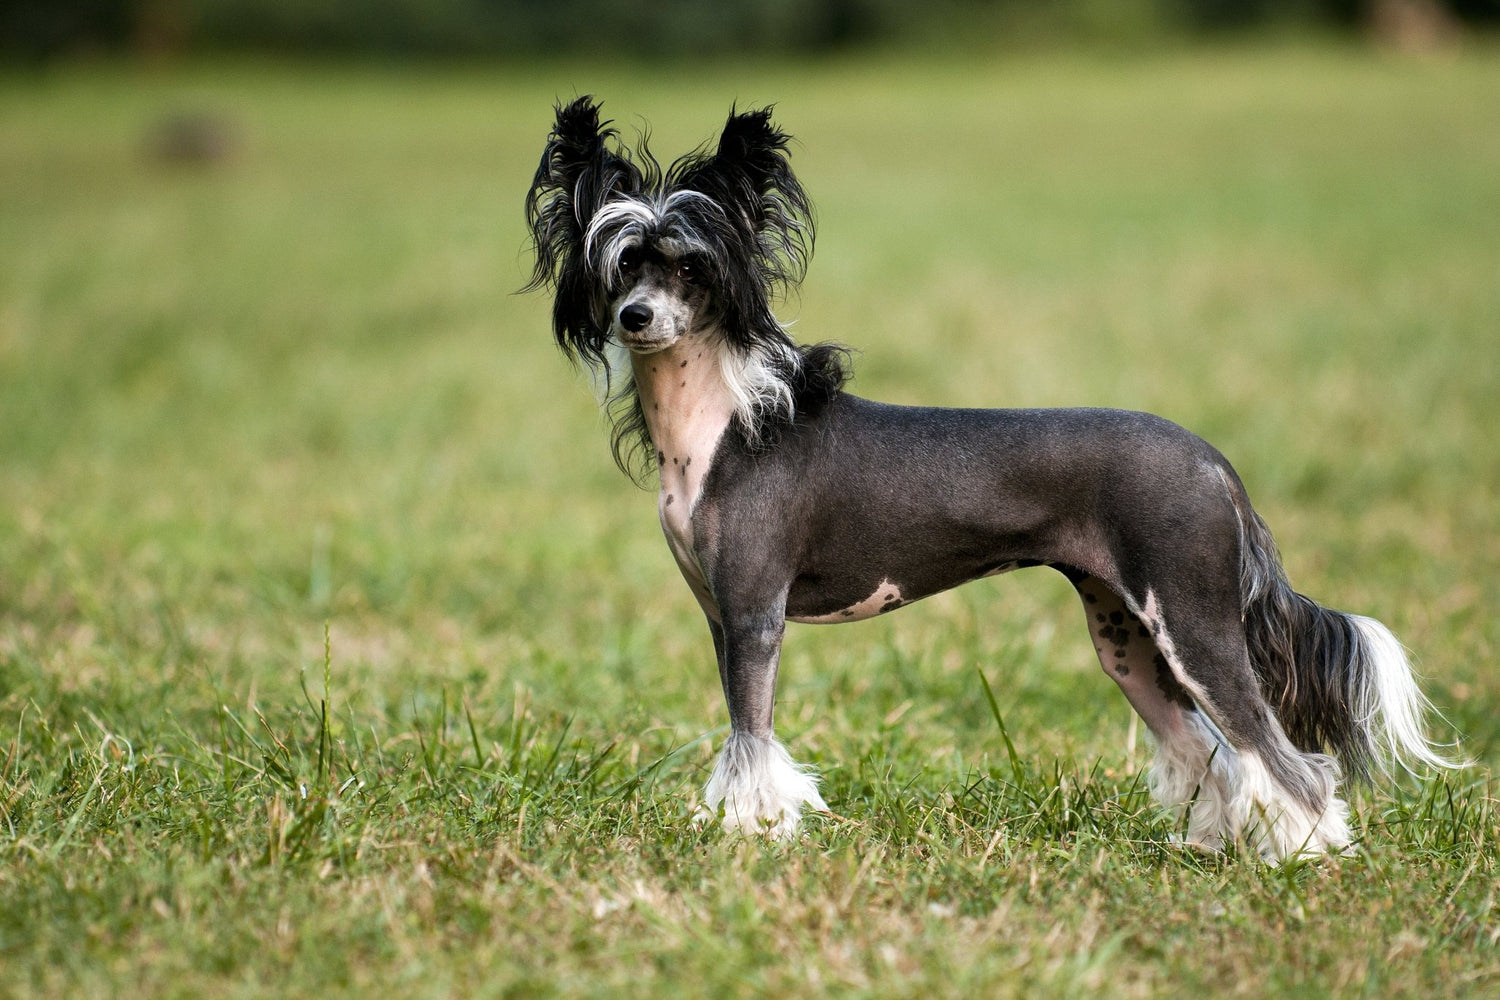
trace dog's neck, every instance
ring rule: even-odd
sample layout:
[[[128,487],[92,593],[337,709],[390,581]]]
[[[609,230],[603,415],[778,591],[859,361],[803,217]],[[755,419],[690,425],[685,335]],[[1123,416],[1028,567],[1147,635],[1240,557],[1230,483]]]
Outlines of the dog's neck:
[[[719,349],[708,330],[686,335],[673,346],[650,355],[631,355],[634,380],[660,472],[659,513],[664,531],[680,564],[695,566],[691,517],[716,448],[734,413],[734,398],[721,373]]]

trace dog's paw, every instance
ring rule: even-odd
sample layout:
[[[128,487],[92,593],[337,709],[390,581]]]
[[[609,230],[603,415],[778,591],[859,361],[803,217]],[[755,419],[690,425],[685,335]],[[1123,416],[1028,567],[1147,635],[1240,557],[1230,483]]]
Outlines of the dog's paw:
[[[732,733],[720,754],[705,791],[705,803],[695,812],[694,821],[699,827],[720,819],[727,830],[784,841],[796,837],[804,808],[825,812],[829,809],[818,791],[817,777],[795,763],[782,745],[774,740]]]

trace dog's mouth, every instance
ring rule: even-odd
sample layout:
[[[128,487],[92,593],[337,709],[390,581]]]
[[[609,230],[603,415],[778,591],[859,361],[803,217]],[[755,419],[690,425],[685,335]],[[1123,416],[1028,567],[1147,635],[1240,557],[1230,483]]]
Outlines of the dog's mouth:
[[[646,337],[622,331],[617,331],[616,336],[620,343],[629,351],[639,354],[648,354],[657,352],[671,345],[676,338],[669,335]]]

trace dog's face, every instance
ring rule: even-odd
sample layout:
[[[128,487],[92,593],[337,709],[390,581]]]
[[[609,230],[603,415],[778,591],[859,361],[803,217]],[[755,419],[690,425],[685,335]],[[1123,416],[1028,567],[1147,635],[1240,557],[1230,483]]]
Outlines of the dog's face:
[[[634,353],[647,354],[671,347],[688,334],[709,325],[713,311],[708,265],[671,240],[636,242],[622,248],[617,258],[609,300],[608,335]]]
[[[593,324],[609,338],[635,353],[652,353],[670,347],[689,334],[715,324],[720,319],[717,263],[729,253],[736,236],[734,228],[726,225],[727,213],[715,202],[695,190],[675,189],[635,194],[614,194],[592,217],[583,237],[583,271],[595,284]]]
[[[771,123],[769,109],[730,114],[715,148],[688,153],[664,171],[642,143],[634,152],[623,147],[591,98],[583,97],[557,109],[557,118],[525,203],[537,259],[530,287],[550,285],[555,289],[553,328],[560,347],[590,364],[607,366],[605,348],[612,340],[640,354],[663,350],[694,332],[714,325],[727,343],[744,352],[761,345],[784,346],[786,338],[770,307],[774,291],[799,282],[813,239],[811,207],[787,160],[788,137]]]

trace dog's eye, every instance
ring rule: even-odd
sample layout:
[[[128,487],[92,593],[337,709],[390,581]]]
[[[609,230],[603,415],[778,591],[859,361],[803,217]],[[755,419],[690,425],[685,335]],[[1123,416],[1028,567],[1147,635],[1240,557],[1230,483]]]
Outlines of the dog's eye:
[[[640,254],[635,250],[632,249],[623,251],[619,258],[619,268],[621,272],[627,274],[635,271],[638,267],[640,263]]]
[[[699,279],[699,272],[696,266],[692,262],[684,260],[678,262],[676,269],[676,274],[679,279],[690,284],[695,284]]]

